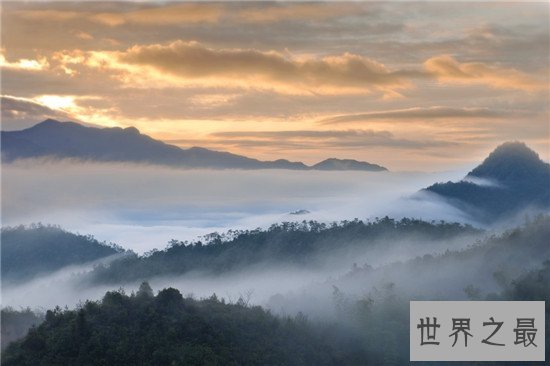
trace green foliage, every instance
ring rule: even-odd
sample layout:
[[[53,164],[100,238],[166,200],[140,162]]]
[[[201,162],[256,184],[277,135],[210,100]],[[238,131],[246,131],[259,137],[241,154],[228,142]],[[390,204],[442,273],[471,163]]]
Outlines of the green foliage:
[[[2,365],[141,365],[313,365],[334,364],[334,359],[329,350],[313,332],[304,317],[290,318],[277,318],[261,308],[221,302],[214,296],[200,301],[182,297],[177,289],[168,288],[159,292],[157,296],[144,296],[142,291],[129,296],[121,292],[108,292],[100,302],[87,302],[75,310],[62,310],[58,308],[47,312],[45,322],[31,330],[25,338],[10,345],[2,356]],[[142,288],[149,287],[145,283]]]
[[[353,248],[359,248],[377,245],[383,240],[389,242],[405,238],[418,237],[430,240],[447,240],[462,234],[474,234],[480,232],[469,225],[441,222],[428,222],[406,218],[399,221],[386,217],[366,222],[358,220],[346,221],[329,225],[313,221],[289,222],[273,225],[267,230],[230,231],[224,235],[216,233],[205,236],[203,240],[191,243],[173,240],[166,250],[152,252],[142,257],[128,257],[114,262],[108,266],[100,266],[93,272],[94,281],[114,283],[147,279],[158,275],[181,274],[194,270],[216,273],[245,268],[257,264],[280,264],[305,266],[317,264],[315,260],[322,256],[331,259],[331,253]]]

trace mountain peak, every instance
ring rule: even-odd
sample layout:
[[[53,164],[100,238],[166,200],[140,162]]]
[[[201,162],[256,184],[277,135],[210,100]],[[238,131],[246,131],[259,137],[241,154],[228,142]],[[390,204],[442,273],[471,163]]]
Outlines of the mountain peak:
[[[63,123],[59,121],[54,119],[49,118],[45,120],[37,124],[59,124]]]
[[[43,121],[38,123],[32,127],[38,127],[55,126],[60,125],[63,123],[59,121],[54,119],[47,119]]]
[[[124,128],[124,131],[128,133],[139,135],[140,133],[140,132],[136,127],[130,126],[132,127],[128,127]]]
[[[506,142],[498,147],[477,167],[470,172],[464,180],[457,182],[437,183],[425,189],[450,200],[450,202],[481,221],[492,222],[504,217],[511,217],[526,208],[549,210],[550,206],[550,165],[541,160],[537,154],[522,142]],[[480,184],[481,180],[487,180],[492,184]]]
[[[496,148],[480,165],[468,173],[467,177],[472,177],[492,179],[502,182],[506,182],[511,180],[526,179],[531,179],[533,174],[537,174],[538,171],[549,169],[544,166],[549,165],[542,161],[536,152],[531,149],[523,142],[514,141],[504,143]]]
[[[81,126],[80,124],[73,122],[63,122],[53,119],[47,119],[35,125],[28,129],[34,130],[38,130],[56,128],[68,126]]]

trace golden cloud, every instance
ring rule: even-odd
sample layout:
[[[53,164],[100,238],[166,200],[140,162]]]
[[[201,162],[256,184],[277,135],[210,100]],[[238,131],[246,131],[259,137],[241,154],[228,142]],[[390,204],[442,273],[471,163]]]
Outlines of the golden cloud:
[[[210,23],[217,22],[223,12],[223,8],[218,4],[183,3],[169,6],[155,7],[141,9],[128,12],[106,13],[102,13],[90,15],[90,19],[110,26],[116,26],[127,23],[133,23],[150,25],[159,24],[199,23],[204,22]]]
[[[448,54],[429,58],[424,64],[425,70],[442,82],[446,82],[470,84],[481,84],[500,89],[517,89],[531,92],[548,88],[548,81],[539,79],[515,69],[502,67],[479,62],[471,62],[461,63]]]
[[[341,16],[348,15],[358,11],[356,4],[346,3],[331,4],[329,3],[300,3],[296,4],[280,4],[276,6],[255,7],[241,10],[236,16],[241,22],[256,23],[270,23],[288,20],[321,20]]]
[[[176,25],[184,23],[217,23],[221,18],[238,23],[271,23],[289,20],[320,20],[357,13],[359,7],[355,4],[300,3],[294,4],[250,4],[235,7],[217,3],[175,3],[177,4],[145,5],[138,9],[126,10],[123,4],[117,11],[97,12],[87,10],[81,11],[57,9],[46,9],[24,10],[18,11],[17,15],[24,19],[36,21],[54,21],[59,22],[77,19],[85,19],[114,27],[130,23],[146,25]]]
[[[167,6],[157,6],[147,7],[135,10],[124,11],[123,9],[113,12],[95,12],[87,10],[83,11],[79,10],[78,11],[57,9],[22,10],[15,12],[20,18],[35,21],[63,22],[78,19],[88,20],[110,26],[117,26],[129,23],[148,25],[157,25],[161,24],[170,25],[175,25],[183,23],[198,23],[205,22],[210,23],[217,22],[222,15],[224,8],[219,4],[193,3],[181,3]]]
[[[169,140],[168,142],[180,145],[192,145],[196,144],[203,145],[210,145],[219,144],[224,146],[231,145],[243,148],[250,147],[273,147],[291,149],[304,149],[335,148],[348,149],[381,146],[390,148],[405,149],[413,148],[420,149],[454,145],[454,142],[447,141],[408,139],[396,137],[392,132],[384,130],[278,130],[274,131],[227,131],[211,133],[207,139],[183,139]]]
[[[447,55],[433,57],[424,62],[424,70],[391,69],[379,62],[361,55],[345,53],[339,55],[318,57],[252,49],[234,48],[211,48],[198,42],[178,40],[167,44],[136,45],[124,51],[66,51],[54,54],[54,58],[61,61],[61,68],[70,72],[76,64],[116,72],[112,77],[117,79],[124,85],[139,88],[153,88],[198,86],[205,87],[231,87],[262,90],[273,90],[282,94],[325,95],[366,94],[375,93],[386,98],[401,96],[400,92],[413,87],[412,80],[434,78],[442,83],[472,85],[482,85],[502,89],[515,89],[530,92],[548,89],[545,80],[514,69],[478,62],[461,63]],[[427,113],[431,116],[445,117],[456,112],[437,107],[427,111],[404,111],[404,113],[420,114]],[[488,113],[482,110],[462,110],[462,116]]]
[[[322,119],[319,123],[324,124],[353,123],[356,122],[386,121],[388,120],[393,122],[415,120],[438,119],[479,119],[502,118],[513,113],[510,111],[503,111],[486,108],[464,108],[440,106],[432,106],[430,107],[417,107],[401,109],[351,114],[334,116]]]
[[[22,18],[34,21],[38,21],[47,20],[57,22],[67,21],[81,17],[82,13],[77,11],[57,10],[51,9],[47,10],[41,9],[43,10],[27,10],[17,11],[17,15]]]
[[[362,56],[346,53],[341,55],[318,58],[299,58],[273,51],[261,51],[250,49],[213,49],[196,42],[176,41],[168,44],[158,44],[143,46],[135,46],[123,52],[112,53],[118,63],[149,68],[154,70],[158,73],[178,78],[183,82],[201,80],[205,82],[216,82],[222,85],[233,84],[255,88],[265,88],[292,93],[311,92],[332,94],[351,93],[364,93],[378,91],[384,93],[393,93],[410,85],[400,72],[393,72],[381,63]]]
[[[16,61],[8,61],[3,54],[0,54],[0,68],[13,69],[19,70],[38,71],[42,70],[48,67],[49,65],[48,61],[44,58],[32,59],[20,59]]]

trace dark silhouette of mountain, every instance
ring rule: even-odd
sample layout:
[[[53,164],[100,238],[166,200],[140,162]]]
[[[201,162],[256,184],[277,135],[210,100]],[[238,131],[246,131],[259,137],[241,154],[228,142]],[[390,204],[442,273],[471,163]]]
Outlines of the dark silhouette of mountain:
[[[330,158],[316,164],[312,166],[312,169],[319,170],[350,170],[373,171],[387,171],[386,168],[379,165],[355,160],[351,159],[342,159]]]
[[[1,233],[1,272],[3,285],[7,282],[19,282],[32,279],[36,276],[61,269],[66,266],[81,264],[93,261],[123,252],[121,248],[99,242],[90,236],[79,235],[67,232],[55,226],[44,226],[39,224],[28,227],[23,226],[2,228]]]
[[[23,158],[53,157],[58,158],[72,158],[95,161],[110,162],[124,162],[158,164],[190,168],[239,169],[283,169],[304,170],[311,169],[307,165],[282,159],[271,161],[263,161],[225,152],[220,152],[198,147],[183,149],[152,138],[139,132],[135,127],[121,128],[98,128],[88,127],[72,122],[64,122],[48,119],[28,129],[17,131],[1,131],[2,162],[9,162]],[[367,163],[361,163],[366,167],[371,165]]]
[[[498,147],[477,167],[467,174],[464,180],[457,182],[437,183],[425,189],[448,199],[453,203],[479,220],[490,222],[513,215],[526,208],[545,209],[550,209],[550,165],[542,161],[537,154],[523,143],[519,142],[506,142]]]

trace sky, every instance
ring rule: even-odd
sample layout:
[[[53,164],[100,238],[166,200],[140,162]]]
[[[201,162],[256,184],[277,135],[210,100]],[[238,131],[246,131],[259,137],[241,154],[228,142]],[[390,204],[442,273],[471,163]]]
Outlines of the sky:
[[[269,160],[282,158],[311,164],[330,157],[359,159],[383,165],[392,170],[439,171],[476,164],[500,143],[511,140],[523,140],[546,160],[550,159],[549,105],[549,34],[549,3],[460,2],[297,2],[154,3],[149,2],[2,2],[1,79],[2,130],[22,130],[48,117],[108,127],[137,127],[141,132],[183,148],[198,146]]]

